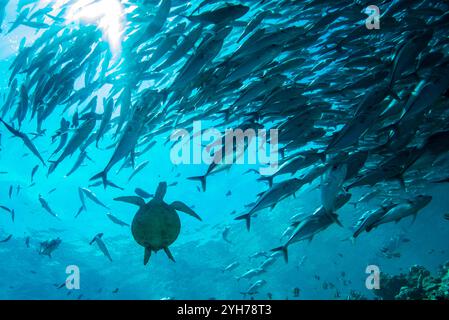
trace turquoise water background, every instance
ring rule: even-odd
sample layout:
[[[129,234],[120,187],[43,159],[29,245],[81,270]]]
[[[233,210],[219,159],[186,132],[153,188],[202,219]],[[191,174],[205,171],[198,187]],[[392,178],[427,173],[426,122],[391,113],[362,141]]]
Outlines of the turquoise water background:
[[[233,166],[229,172],[221,172],[208,178],[206,192],[199,192],[198,183],[186,179],[206,172],[207,165],[172,165],[169,156],[169,145],[163,146],[164,136],[150,152],[137,159],[137,165],[148,159],[149,165],[128,184],[127,180],[132,171],[129,167],[116,176],[118,165],[111,171],[110,179],[126,190],[90,188],[110,209],[103,208],[87,200],[87,209],[78,218],[74,217],[80,206],[78,187],[88,187],[90,177],[99,172],[111,156],[113,149],[97,150],[93,145],[87,150],[92,159],[68,178],[64,177],[76,159],[76,155],[60,165],[54,174],[46,177],[46,169],[41,166],[35,177],[36,185],[29,188],[31,171],[37,162],[19,139],[11,138],[5,127],[0,126],[1,137],[0,170],[9,172],[0,176],[0,204],[15,209],[16,215],[14,224],[7,212],[0,212],[0,240],[12,234],[10,242],[0,243],[0,299],[159,299],[167,297],[178,299],[240,299],[251,284],[261,279],[268,282],[254,298],[266,299],[270,293],[274,299],[342,299],[354,289],[372,299],[372,292],[365,288],[366,266],[378,265],[381,271],[396,274],[415,264],[423,265],[433,271],[449,258],[448,240],[449,224],[441,215],[449,211],[448,188],[444,184],[427,191],[434,197],[432,203],[419,214],[414,223],[408,218],[396,224],[387,224],[369,233],[362,234],[354,244],[344,240],[351,235],[351,228],[361,214],[372,207],[348,204],[339,211],[343,228],[333,225],[310,242],[296,243],[289,248],[289,264],[285,263],[281,257],[264,273],[249,280],[236,278],[249,269],[257,267],[263,262],[263,258],[249,259],[250,255],[260,251],[267,251],[280,245],[280,236],[288,226],[290,217],[300,212],[311,213],[320,206],[319,180],[305,187],[293,197],[280,202],[273,211],[263,209],[252,222],[251,231],[247,231],[243,222],[234,220],[235,216],[245,211],[245,205],[254,201],[257,194],[265,190],[267,186],[251,173],[246,173],[248,166]],[[136,211],[133,206],[113,201],[115,197],[132,194],[137,186],[153,194],[160,181],[178,184],[167,189],[166,202],[181,200],[194,208],[204,221],[200,222],[181,213],[182,229],[178,240],[170,247],[177,263],[170,262],[163,252],[153,255],[148,266],[142,265],[143,249],[133,239],[129,228],[115,225],[105,215],[109,212],[130,224]],[[25,27],[21,27],[8,36],[0,35],[0,94],[8,92],[8,68],[17,51],[17,44],[23,36],[33,39],[36,33]],[[393,237],[402,233],[411,241],[400,245],[401,258],[388,259],[379,254],[380,249]],[[72,291],[57,287],[65,282],[67,276],[65,272],[68,265],[79,266],[81,274],[81,289]],[[37,253],[40,242],[59,237],[63,242],[50,258]],[[103,239],[111,254],[113,262],[109,261],[95,245],[89,246],[90,240],[99,232],[105,233]],[[46,160],[57,144],[50,145],[47,138],[34,140]],[[59,128],[60,115],[56,112],[45,122],[48,135]],[[44,211],[37,200],[41,193],[61,219],[57,220]],[[6,22],[13,21],[15,0],[10,2]],[[9,187],[22,186],[21,192],[8,199]],[[336,289],[323,289],[323,282],[333,282],[341,295],[336,297]],[[355,189],[351,202],[355,201],[369,189]],[[25,122],[21,131],[34,132],[36,124]],[[223,240],[222,233],[226,226],[230,226],[229,244]],[[223,272],[225,266],[237,261],[240,265],[235,270]],[[294,296],[294,288],[300,288],[299,298]],[[30,249],[25,244],[26,237],[30,237]]]

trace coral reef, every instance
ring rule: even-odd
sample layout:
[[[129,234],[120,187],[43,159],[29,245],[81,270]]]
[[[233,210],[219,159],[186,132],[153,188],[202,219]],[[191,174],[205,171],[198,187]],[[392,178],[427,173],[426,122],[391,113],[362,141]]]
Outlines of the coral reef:
[[[440,269],[437,275],[431,275],[431,273],[423,267],[418,265],[412,266],[407,274],[403,274],[392,276],[382,273],[380,276],[381,289],[373,291],[378,298],[386,300],[449,300],[449,262],[446,262]]]

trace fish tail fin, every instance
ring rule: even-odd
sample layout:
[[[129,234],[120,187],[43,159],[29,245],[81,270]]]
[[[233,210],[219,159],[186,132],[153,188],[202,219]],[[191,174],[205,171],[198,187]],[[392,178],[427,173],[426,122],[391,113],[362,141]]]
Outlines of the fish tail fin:
[[[338,215],[335,211],[331,210],[325,210],[325,213],[324,213],[327,217],[331,219],[333,223],[335,223],[341,227],[343,227],[343,226],[339,219]]]
[[[246,227],[249,232],[250,230],[251,214],[247,213],[249,214],[246,214],[236,217],[235,220],[245,220],[246,222]]]
[[[274,177],[272,176],[269,176],[265,177],[261,177],[256,180],[261,181],[268,182],[270,188],[272,187],[273,183],[273,181]]]
[[[53,172],[55,171],[58,165],[58,163],[59,162],[55,161],[48,160],[49,163],[50,161],[50,166],[47,173],[47,177]]]
[[[284,258],[285,262],[288,263],[288,251],[287,246],[283,245],[285,246],[282,246],[275,248],[271,250],[273,252],[282,251]]]
[[[190,177],[188,178],[189,180],[200,181],[201,183],[202,189],[205,193],[206,189],[206,177],[208,176],[204,175],[202,176],[198,176]]]
[[[107,171],[103,171],[95,175],[91,178],[90,177],[90,181],[96,180],[101,178],[105,189],[107,189],[106,188],[108,184],[107,175]]]
[[[330,216],[334,223],[336,223],[338,226],[343,227],[342,223],[341,223],[337,214],[338,213],[332,212],[331,211]]]

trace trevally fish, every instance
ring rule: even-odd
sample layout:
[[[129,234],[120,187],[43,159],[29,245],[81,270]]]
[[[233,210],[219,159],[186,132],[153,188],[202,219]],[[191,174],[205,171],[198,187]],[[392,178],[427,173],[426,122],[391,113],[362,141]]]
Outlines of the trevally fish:
[[[432,198],[431,196],[423,195],[419,195],[407,201],[407,203],[399,204],[390,210],[373,224],[372,227],[375,228],[382,224],[390,222],[398,222],[404,218],[412,215],[414,220],[415,219],[420,210],[427,206],[431,202]]]
[[[130,225],[126,223],[116,217],[110,213],[108,213],[106,214],[109,219],[114,223],[121,226],[128,226]]]
[[[103,235],[103,233],[99,233],[93,238],[89,244],[91,245],[95,242],[98,246],[98,247],[107,258],[112,262],[112,259],[107,248],[102,239]]]

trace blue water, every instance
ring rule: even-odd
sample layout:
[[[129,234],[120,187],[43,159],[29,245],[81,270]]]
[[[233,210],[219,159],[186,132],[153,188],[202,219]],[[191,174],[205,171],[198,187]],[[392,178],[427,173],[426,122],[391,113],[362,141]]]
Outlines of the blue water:
[[[187,299],[240,299],[249,286],[258,280],[266,280],[266,285],[253,297],[261,299],[344,299],[353,289],[372,299],[374,294],[365,287],[367,265],[378,265],[382,272],[397,274],[416,264],[421,264],[433,272],[449,258],[448,243],[449,223],[441,218],[449,209],[447,197],[449,188],[444,185],[429,188],[426,192],[434,197],[432,201],[417,217],[413,224],[411,217],[394,224],[386,224],[369,233],[364,233],[353,243],[344,240],[351,236],[352,227],[362,213],[375,206],[348,204],[338,211],[343,227],[333,225],[309,242],[294,243],[289,249],[289,264],[277,255],[276,261],[266,272],[251,279],[236,280],[243,273],[260,265],[265,258],[248,258],[254,253],[271,249],[281,244],[280,237],[289,224],[289,218],[300,212],[310,214],[320,206],[319,179],[301,189],[296,195],[281,202],[273,210],[265,209],[252,219],[251,232],[247,231],[243,222],[234,220],[235,216],[245,212],[245,205],[255,201],[258,194],[266,189],[266,184],[257,180],[257,175],[245,172],[254,166],[233,166],[230,170],[207,177],[207,192],[199,192],[197,183],[186,178],[203,174],[207,169],[207,165],[173,165],[169,156],[169,145],[164,145],[167,135],[158,138],[158,143],[148,152],[135,160],[137,165],[148,160],[149,164],[128,183],[132,168],[126,168],[116,175],[121,162],[112,169],[108,178],[126,190],[98,187],[90,187],[109,210],[86,199],[87,209],[78,218],[74,217],[81,205],[77,188],[89,186],[89,178],[100,171],[111,157],[113,149],[107,149],[110,133],[101,143],[102,149],[96,149],[94,144],[88,148],[89,160],[70,177],[63,177],[73,166],[77,153],[63,162],[54,173],[47,177],[47,169],[41,165],[34,178],[36,185],[30,186],[31,172],[38,162],[20,140],[11,136],[4,126],[0,126],[1,141],[0,170],[9,172],[0,176],[0,205],[15,209],[16,214],[14,223],[6,211],[0,213],[0,240],[12,234],[11,240],[0,244],[0,299],[160,299],[164,298]],[[161,181],[178,184],[169,187],[165,199],[168,204],[178,199],[192,207],[202,218],[202,223],[180,212],[182,227],[178,240],[169,247],[177,262],[171,262],[163,252],[153,254],[148,265],[143,265],[143,248],[134,241],[129,227],[122,227],[112,223],[105,214],[110,213],[130,224],[136,211],[135,207],[112,200],[116,197],[133,194],[137,186],[153,194]],[[9,35],[0,35],[0,94],[8,93],[8,68],[17,53],[17,44],[24,35],[30,44],[38,36],[33,29],[22,26]],[[51,144],[50,135],[59,128],[60,114],[55,111],[45,122],[46,136],[33,141],[46,160],[56,147],[58,142]],[[388,258],[380,254],[380,250],[391,238],[401,234],[411,240],[398,246],[400,257]],[[70,265],[78,266],[80,271],[80,290],[71,290],[60,286],[67,280],[66,267]],[[63,241],[50,257],[38,254],[40,242],[58,238]],[[112,257],[111,263],[96,246],[88,244],[97,233],[104,233],[103,239]],[[42,208],[38,200],[39,195],[43,196],[61,219],[55,219]],[[16,1],[10,1],[5,24],[14,20]],[[20,131],[28,133],[35,132],[35,122],[25,121]],[[370,188],[353,189],[352,203]],[[224,267],[236,261],[240,264],[235,270],[223,272]],[[230,227],[229,244],[223,240],[222,234],[226,227]],[[323,289],[323,282],[332,282],[336,289]],[[14,189],[11,200],[8,195],[11,185]],[[31,240],[29,249],[24,243],[27,237]],[[69,110],[65,117],[70,120],[73,110]],[[294,295],[294,288],[300,288],[299,296]],[[16,193],[17,186],[21,186],[20,192]],[[101,103],[97,111],[102,112]]]

